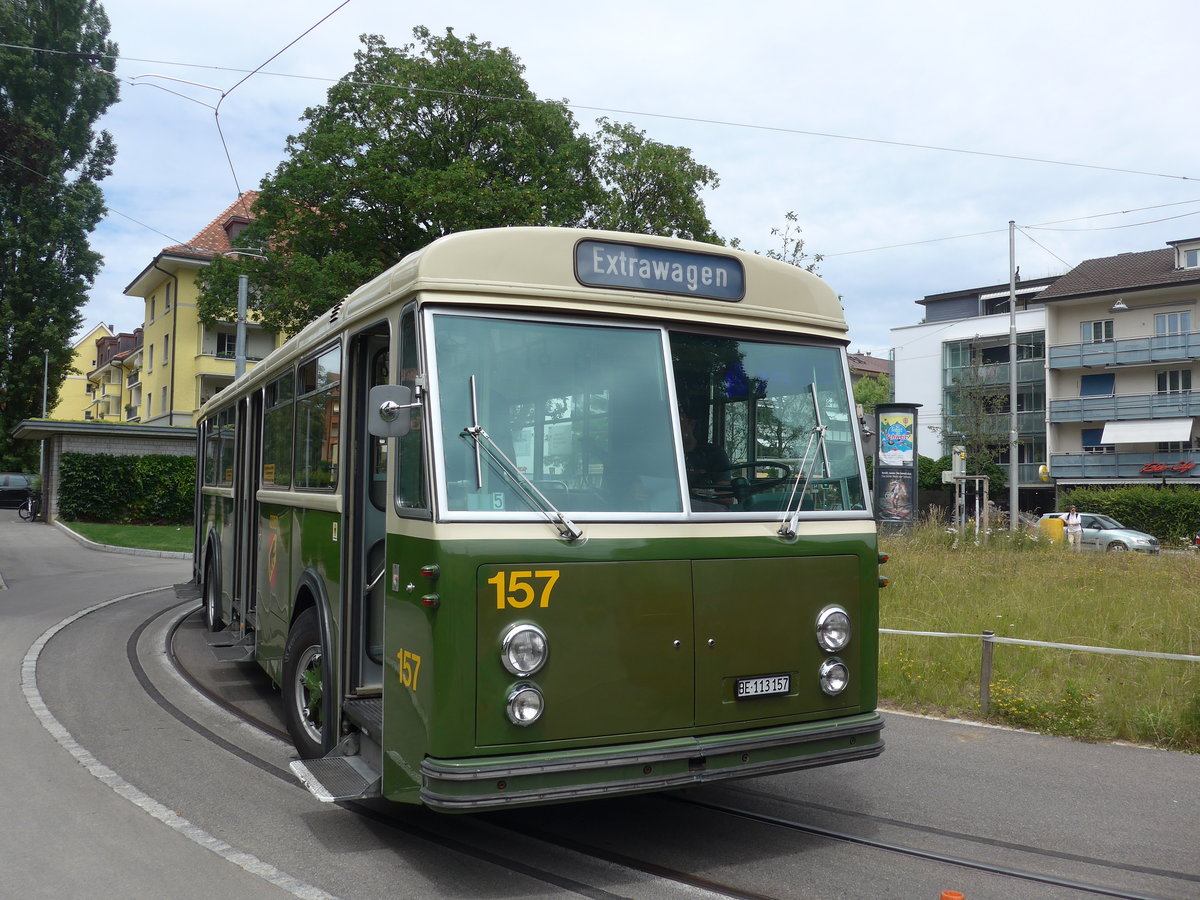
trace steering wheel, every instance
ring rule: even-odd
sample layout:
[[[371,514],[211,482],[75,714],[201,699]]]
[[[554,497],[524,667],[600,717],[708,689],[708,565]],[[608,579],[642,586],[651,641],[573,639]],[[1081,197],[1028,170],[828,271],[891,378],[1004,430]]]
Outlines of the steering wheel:
[[[738,462],[703,474],[708,478],[719,478],[725,474],[748,469],[748,474],[730,478],[728,483],[697,486],[692,492],[707,493],[714,497],[735,497],[741,505],[753,494],[765,491],[791,481],[794,475],[793,470],[788,463],[775,460],[759,460]],[[755,470],[761,468],[783,473],[775,477],[763,478],[747,477]]]

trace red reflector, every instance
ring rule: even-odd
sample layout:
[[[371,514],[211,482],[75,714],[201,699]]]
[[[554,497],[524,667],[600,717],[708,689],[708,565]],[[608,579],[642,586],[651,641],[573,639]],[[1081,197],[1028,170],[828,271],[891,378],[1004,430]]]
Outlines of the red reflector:
[[[878,578],[879,583],[879,587],[882,588],[888,587],[890,584],[890,580],[882,576]]]
[[[429,608],[437,608],[440,604],[440,595],[436,593],[432,593],[421,596],[421,601],[422,605]]]
[[[888,554],[880,552],[878,555],[878,563],[881,564],[887,563],[890,558]]]

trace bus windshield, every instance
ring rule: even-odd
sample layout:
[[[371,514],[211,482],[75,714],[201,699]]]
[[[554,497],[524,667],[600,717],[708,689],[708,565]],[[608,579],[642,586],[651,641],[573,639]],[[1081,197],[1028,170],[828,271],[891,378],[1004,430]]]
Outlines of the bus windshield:
[[[793,510],[864,510],[865,501],[842,356],[837,346],[791,344],[634,326],[512,319],[440,312],[433,316],[433,387],[440,425],[440,479],[447,512],[531,512],[548,504],[561,512],[609,514],[778,514]],[[481,428],[500,455],[480,452],[480,443],[466,431]]]

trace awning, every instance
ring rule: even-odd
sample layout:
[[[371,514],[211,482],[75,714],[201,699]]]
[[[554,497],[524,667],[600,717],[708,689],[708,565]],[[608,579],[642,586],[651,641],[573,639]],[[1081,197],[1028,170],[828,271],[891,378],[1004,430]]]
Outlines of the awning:
[[[1191,440],[1193,418],[1175,418],[1170,419],[1132,420],[1105,423],[1101,440],[1102,444],[1131,444],[1155,442],[1186,442]]]

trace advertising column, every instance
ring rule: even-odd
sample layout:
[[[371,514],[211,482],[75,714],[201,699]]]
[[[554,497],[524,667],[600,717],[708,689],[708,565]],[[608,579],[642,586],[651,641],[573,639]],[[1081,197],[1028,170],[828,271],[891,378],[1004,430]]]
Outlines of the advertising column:
[[[878,426],[878,447],[874,464],[874,494],[877,518],[880,523],[909,525],[914,524],[917,518],[918,468],[917,439],[917,408],[922,404],[908,403],[885,403],[876,406]]]

